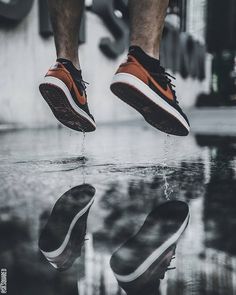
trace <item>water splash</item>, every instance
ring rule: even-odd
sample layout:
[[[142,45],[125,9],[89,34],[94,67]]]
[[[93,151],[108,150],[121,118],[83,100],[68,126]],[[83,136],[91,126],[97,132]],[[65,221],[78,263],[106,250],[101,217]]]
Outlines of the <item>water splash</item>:
[[[168,182],[167,173],[165,172],[167,172],[165,168],[163,167],[164,168],[163,173],[164,187],[163,185],[164,189],[164,194],[166,199],[169,200],[171,199],[171,194],[173,193],[173,189],[170,186]]]
[[[83,132],[83,136],[81,150],[81,157],[85,157],[85,143],[86,135],[84,131]]]
[[[169,150],[169,146],[172,142],[169,139],[171,138],[170,135],[166,135],[164,142],[164,156],[162,166],[163,174],[164,186],[163,184],[164,191],[164,195],[167,200],[169,200],[171,199],[171,195],[173,191],[173,190],[170,186],[168,182],[168,176],[167,178],[168,169],[167,162]]]
[[[85,154],[85,145],[86,135],[84,131],[83,132],[83,136],[81,150],[81,156],[83,159],[86,159]],[[84,160],[82,163],[82,173],[83,183],[85,183],[85,177],[86,175],[85,170],[85,166],[86,160]]]

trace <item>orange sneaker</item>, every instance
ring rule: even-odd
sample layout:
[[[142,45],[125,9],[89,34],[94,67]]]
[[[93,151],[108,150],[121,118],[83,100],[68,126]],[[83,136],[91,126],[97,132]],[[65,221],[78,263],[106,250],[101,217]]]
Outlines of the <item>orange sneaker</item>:
[[[89,132],[96,130],[96,125],[93,117],[90,113],[87,102],[86,87],[81,75],[81,71],[79,71],[75,68],[71,62],[65,59],[58,59],[55,65],[49,69],[44,79],[44,82],[40,84],[39,88],[42,95],[45,100],[48,104],[56,118],[64,125],[76,131]]]
[[[174,135],[184,136],[188,135],[190,128],[189,122],[186,115],[185,115],[180,107],[170,78],[175,78],[166,72],[164,68],[160,66],[159,61],[145,54],[141,48],[136,46],[132,46],[129,51],[127,61],[121,64],[113,79],[111,86],[111,91],[122,100],[141,113],[147,122],[154,127],[166,133]]]

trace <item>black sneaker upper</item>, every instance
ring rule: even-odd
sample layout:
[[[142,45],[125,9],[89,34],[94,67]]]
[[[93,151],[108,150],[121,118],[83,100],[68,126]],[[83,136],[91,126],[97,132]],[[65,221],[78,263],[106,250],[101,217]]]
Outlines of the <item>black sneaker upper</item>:
[[[173,76],[166,72],[164,68],[160,65],[160,61],[146,54],[140,47],[136,46],[131,46],[129,50],[129,55],[133,56],[149,73],[154,80],[166,91],[168,86],[172,92],[174,99],[172,100],[169,99],[158,90],[153,84],[151,80],[149,80],[149,87],[155,92],[163,99],[169,104],[177,110],[185,119],[189,125],[190,125],[186,115],[185,115],[180,107],[177,99],[175,90],[173,89],[175,86],[172,82],[171,78],[175,79]]]
[[[68,60],[63,58],[59,58],[58,60],[57,58],[57,62],[61,63],[70,73],[74,81],[81,96],[84,95],[87,99],[86,88],[86,84],[89,84],[83,80],[82,75],[82,71],[77,69],[70,60]],[[95,121],[94,118],[90,112],[87,101],[86,104],[80,104],[80,103],[77,98],[75,93],[72,88],[72,90],[71,93],[74,100],[77,105],[91,117],[93,121]]]

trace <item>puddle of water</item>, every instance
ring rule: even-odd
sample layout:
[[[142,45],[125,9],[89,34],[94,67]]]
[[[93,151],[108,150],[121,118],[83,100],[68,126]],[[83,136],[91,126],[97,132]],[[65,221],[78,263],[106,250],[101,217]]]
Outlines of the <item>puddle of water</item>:
[[[0,210],[0,234],[2,238],[0,242],[0,266],[7,269],[9,294],[25,295],[38,294],[63,295],[112,294],[133,294],[188,295],[236,294],[236,241],[234,233],[236,228],[235,200],[236,184],[236,137],[208,136],[198,135],[193,139],[181,144],[168,137],[160,144],[161,161],[154,161],[158,156],[157,143],[149,154],[151,161],[144,162],[142,157],[143,147],[135,151],[137,159],[130,162],[114,162],[114,158],[119,159],[119,153],[102,163],[97,153],[90,149],[89,140],[86,155],[83,142],[80,157],[57,157],[52,162],[38,159],[37,165],[33,162],[16,163],[12,162],[1,171],[0,186],[1,201]],[[175,250],[171,247],[164,253],[154,255],[151,265],[145,263],[147,269],[143,273],[139,271],[137,279],[119,277],[119,272],[124,276],[134,272],[135,265],[145,262],[147,253],[154,253],[161,242],[167,240],[168,234],[172,237],[181,215],[175,207],[172,214],[163,214],[166,218],[164,222],[158,217],[162,214],[156,209],[168,200],[180,200],[189,205],[191,217],[188,226],[178,242]],[[38,245],[39,238],[48,221],[49,225],[40,248],[45,248],[43,254]],[[117,143],[113,143],[111,154],[104,146],[99,148],[99,152],[109,155],[116,152]],[[149,220],[148,225],[141,231],[144,220]],[[165,272],[167,264],[176,269]],[[129,150],[119,149],[125,154],[131,154]],[[72,229],[68,239],[68,229],[73,222]],[[171,160],[176,146],[175,162]],[[149,138],[146,142],[154,140],[151,133]],[[175,260],[171,258],[175,251]],[[159,279],[165,273],[165,279]],[[44,173],[50,169],[52,173]],[[115,251],[121,247],[120,253]],[[64,268],[59,271],[55,267]],[[188,144],[188,149],[183,147]]]

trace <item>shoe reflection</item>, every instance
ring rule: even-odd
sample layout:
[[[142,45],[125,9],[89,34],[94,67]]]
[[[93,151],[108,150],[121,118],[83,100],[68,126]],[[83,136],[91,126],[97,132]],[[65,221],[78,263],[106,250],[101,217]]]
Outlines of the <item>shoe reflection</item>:
[[[121,288],[128,294],[143,294],[148,295],[153,294],[157,294],[158,287],[161,279],[163,279],[166,271],[167,271],[175,252],[176,246],[179,239],[187,227],[189,219],[189,207],[185,202],[179,201],[169,201],[156,207],[147,217],[144,223],[138,232],[124,243],[119,249],[114,252],[110,260],[110,265],[117,280]]]
[[[38,245],[41,252],[52,266],[58,270],[61,271],[65,270],[71,267],[77,257],[81,256],[81,250],[85,240],[88,214],[91,207],[94,201],[95,188],[87,183],[82,185],[78,186],[71,189],[62,195],[58,200],[54,206],[46,225],[41,232]]]

